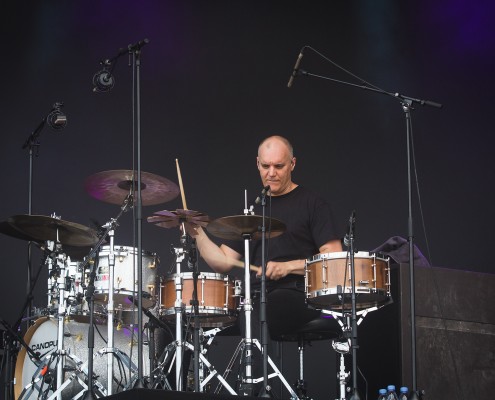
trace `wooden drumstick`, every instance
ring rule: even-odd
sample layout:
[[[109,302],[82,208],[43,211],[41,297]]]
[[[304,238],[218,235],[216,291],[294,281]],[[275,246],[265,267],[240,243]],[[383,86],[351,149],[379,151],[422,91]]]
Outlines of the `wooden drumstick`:
[[[176,159],[176,165],[178,178],[181,195],[183,207],[184,210],[187,210],[187,206],[185,196],[182,180],[178,159]]]
[[[245,264],[240,260],[229,258],[226,260],[233,265],[235,267],[241,268],[245,268]],[[258,273],[260,271],[260,267],[254,266],[255,265],[250,265],[250,270]]]

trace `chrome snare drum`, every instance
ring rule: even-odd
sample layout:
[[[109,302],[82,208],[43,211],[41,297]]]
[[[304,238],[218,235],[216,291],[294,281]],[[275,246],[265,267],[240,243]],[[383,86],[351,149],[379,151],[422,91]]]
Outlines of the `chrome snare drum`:
[[[348,252],[320,253],[305,263],[305,288],[307,303],[317,308],[333,310],[349,310],[351,306],[351,266]],[[389,258],[377,253],[356,252],[354,256],[355,276],[356,309],[360,310],[378,306],[388,300],[390,296],[390,275]]]
[[[137,285],[138,281],[137,271],[138,261],[136,248],[124,246],[114,246],[115,263],[114,272],[114,298],[115,308],[131,309],[136,307],[129,298],[137,295],[138,289]],[[144,251],[142,251],[142,284],[143,298],[142,303],[144,308],[149,308],[155,305],[155,289],[156,269],[158,262],[157,254]],[[98,265],[95,282],[95,301],[103,302],[107,302],[108,297],[109,277],[109,264],[110,246],[102,246],[102,250],[98,253]]]
[[[220,327],[229,325],[236,321],[237,305],[238,298],[234,296],[234,284],[227,275],[215,273],[200,273],[198,277],[197,292],[199,307],[200,325],[204,327]],[[182,285],[182,302],[185,307],[185,314],[193,314],[193,307],[190,303],[193,297],[193,272],[174,274],[169,276],[161,285],[160,308],[160,316],[164,319],[173,322],[175,317],[176,283],[177,278],[180,278]]]

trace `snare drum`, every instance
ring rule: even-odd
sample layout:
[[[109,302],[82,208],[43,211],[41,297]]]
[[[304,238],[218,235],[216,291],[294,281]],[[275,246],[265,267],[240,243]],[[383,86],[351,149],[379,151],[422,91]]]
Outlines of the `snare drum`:
[[[115,308],[131,309],[136,307],[130,299],[137,295],[138,288],[137,287],[138,280],[137,269],[138,264],[137,253],[137,249],[125,246],[114,246],[115,263],[114,270],[114,304]],[[142,288],[143,296],[142,303],[143,307],[148,308],[153,307],[155,303],[155,289],[156,269],[158,262],[157,254],[144,251],[142,251]],[[109,264],[110,246],[103,246],[98,256],[98,267],[95,282],[95,301],[104,302],[108,302],[109,278]]]
[[[347,252],[335,252],[315,255],[312,259],[306,262],[305,275],[305,288],[307,303],[317,308],[335,310],[349,310],[351,306],[351,268],[350,259]],[[358,310],[367,309],[382,304],[390,298],[390,274],[389,259],[377,253],[359,252],[354,254],[356,306]]]
[[[130,377],[137,377],[138,350],[137,345],[137,327],[133,330],[125,328],[114,331],[114,348],[119,350],[114,357],[120,359],[119,363],[125,365],[121,370],[117,365],[117,360],[114,360],[114,392],[122,391],[126,385],[130,388],[132,384]],[[66,352],[64,368],[68,372],[64,379],[68,379],[72,371],[85,382],[87,382],[88,324],[70,321],[64,323],[64,348]],[[24,337],[26,344],[41,358],[42,362],[47,363],[49,355],[57,350],[58,341],[57,337],[58,325],[57,319],[48,317],[41,317],[27,331]],[[15,383],[14,390],[16,400],[20,396],[24,388],[34,380],[40,377],[40,369],[29,357],[26,349],[22,347],[17,358],[15,368]],[[94,382],[96,388],[107,390],[107,357],[102,350],[106,348],[107,335],[106,331],[101,330],[94,336],[94,361],[93,372],[97,378]],[[62,399],[73,398],[84,389],[76,378],[62,391]],[[149,370],[147,361],[149,357],[149,346],[143,346],[143,364],[145,369],[144,373],[148,374]],[[23,396],[23,399],[37,399],[40,394],[37,389],[28,396]],[[48,389],[48,383],[40,381],[36,383],[43,391]],[[54,360],[50,364],[50,369],[56,369],[56,364]],[[132,366],[132,371],[130,375],[128,365]],[[129,357],[132,364],[126,364]]]
[[[237,297],[234,296],[234,284],[226,275],[214,273],[200,273],[198,277],[197,288],[197,294],[199,305],[200,325],[204,327],[220,327],[232,324],[236,320],[237,308]],[[176,284],[182,284],[182,303],[185,308],[185,314],[193,314],[193,307],[190,303],[193,297],[193,273],[189,272],[190,273],[174,274],[168,277],[161,285],[160,302],[160,316],[164,319],[173,322],[175,318]]]

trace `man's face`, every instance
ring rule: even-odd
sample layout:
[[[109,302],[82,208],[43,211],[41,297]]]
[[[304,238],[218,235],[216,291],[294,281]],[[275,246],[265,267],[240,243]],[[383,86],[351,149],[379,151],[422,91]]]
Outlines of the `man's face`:
[[[295,158],[290,156],[288,148],[281,140],[274,139],[267,142],[261,146],[257,159],[258,168],[263,185],[264,186],[269,185],[273,196],[278,196],[289,192],[292,188],[291,173],[295,165]]]

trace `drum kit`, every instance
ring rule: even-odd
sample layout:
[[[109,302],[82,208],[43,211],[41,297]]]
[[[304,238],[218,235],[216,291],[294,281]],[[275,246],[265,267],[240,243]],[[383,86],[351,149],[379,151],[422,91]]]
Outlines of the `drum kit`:
[[[0,232],[19,239],[37,243],[44,253],[40,268],[48,271],[47,305],[34,317],[27,317],[32,322],[22,338],[17,333],[18,326],[8,329],[13,340],[18,344],[15,365],[14,396],[21,400],[39,398],[57,399],[80,398],[88,391],[98,398],[133,388],[137,382],[139,357],[146,364],[145,379],[147,387],[184,390],[185,350],[194,352],[194,391],[208,391],[213,378],[218,379],[219,385],[234,395],[240,393],[227,382],[231,364],[222,376],[207,358],[207,350],[218,332],[235,324],[241,309],[246,322],[244,335],[233,359],[240,357],[243,379],[248,382],[257,382],[247,359],[254,349],[265,351],[251,333],[251,303],[250,272],[258,269],[249,263],[249,241],[262,239],[262,218],[245,209],[244,215],[228,216],[211,221],[207,215],[187,209],[179,174],[184,209],[158,211],[148,218],[148,222],[162,228],[180,228],[180,246],[174,248],[176,271],[162,278],[156,271],[160,261],[157,254],[126,246],[114,245],[114,233],[119,217],[133,206],[136,183],[133,171],[114,170],[97,173],[85,181],[86,192],[98,200],[120,206],[120,212],[98,231],[54,216],[28,215],[15,215],[0,223]],[[351,308],[350,296],[356,294],[356,308],[360,317],[390,302],[390,275],[389,260],[377,253],[355,252],[352,266],[347,252],[317,254],[306,262],[305,273],[306,300],[309,305],[335,317],[345,334]],[[220,239],[245,241],[245,258],[243,262],[232,260],[232,265],[244,268],[244,281],[234,280],[224,274],[199,272],[194,240],[186,234],[185,223],[201,226]],[[142,205],[156,205],[172,200],[180,194],[177,185],[165,178],[142,171],[141,184]],[[170,331],[175,324],[175,339],[159,352],[155,348],[154,330],[158,328]],[[337,341],[332,347],[341,354],[341,387],[349,375],[343,364],[343,354],[349,352],[349,346]],[[299,398],[273,362],[269,360],[273,373],[260,379],[279,377],[293,399]],[[269,237],[275,237],[285,232],[285,223],[268,217],[270,224]],[[181,265],[186,257],[196,266],[193,272],[181,272]],[[146,331],[144,345],[140,349],[136,340],[138,330]],[[139,312],[146,316],[144,327],[137,324]],[[143,265],[141,277],[137,268],[139,257]],[[190,326],[194,326],[192,340],[187,336]],[[173,366],[175,366],[175,381],[171,384]],[[351,274],[356,278],[356,285],[351,285]],[[139,310],[137,298],[142,292]]]

